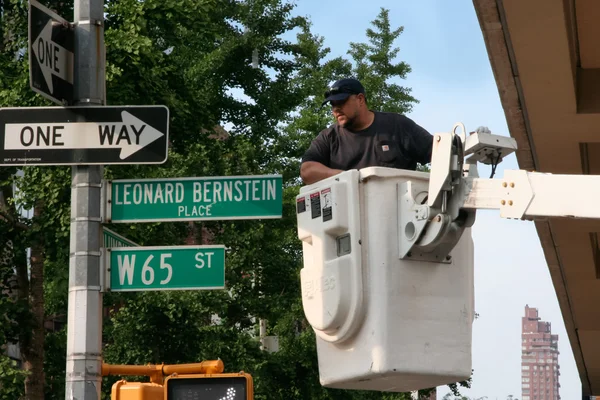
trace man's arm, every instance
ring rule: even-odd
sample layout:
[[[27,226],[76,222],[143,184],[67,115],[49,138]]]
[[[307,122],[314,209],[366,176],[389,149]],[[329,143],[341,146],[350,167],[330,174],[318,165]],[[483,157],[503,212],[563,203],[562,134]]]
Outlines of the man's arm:
[[[300,172],[303,182],[308,185],[319,181],[338,174],[342,172],[342,170],[334,169],[328,167],[324,165],[319,162],[313,161],[307,161],[302,163]]]
[[[417,124],[412,119],[407,118],[408,126],[411,138],[410,143],[410,150],[412,158],[421,164],[425,165],[431,162],[433,142],[433,136],[426,130]]]
[[[304,183],[308,185],[337,174],[344,171],[336,169],[329,168],[330,162],[330,142],[331,128],[328,128],[319,133],[319,135],[312,141],[310,146],[302,157],[302,162],[300,170],[300,175]]]

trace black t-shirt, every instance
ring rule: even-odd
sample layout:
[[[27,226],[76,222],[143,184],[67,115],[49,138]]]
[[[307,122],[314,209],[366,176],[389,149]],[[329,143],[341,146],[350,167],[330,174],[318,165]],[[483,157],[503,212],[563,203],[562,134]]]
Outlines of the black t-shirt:
[[[403,169],[416,170],[417,163],[426,164],[430,162],[434,137],[408,117],[394,113],[374,112],[375,116],[373,123],[367,128],[361,131],[353,132],[335,124],[320,132],[302,158],[302,162],[311,161],[318,162],[330,168],[343,170],[358,169],[374,166],[389,167]]]

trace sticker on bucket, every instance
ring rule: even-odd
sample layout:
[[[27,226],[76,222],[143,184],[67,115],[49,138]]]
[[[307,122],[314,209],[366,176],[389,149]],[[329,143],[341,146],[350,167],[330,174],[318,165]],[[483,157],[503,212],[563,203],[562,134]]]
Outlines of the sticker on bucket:
[[[312,219],[317,218],[321,216],[321,209],[320,194],[321,193],[317,192],[315,193],[311,193],[310,196],[311,204],[310,202],[311,210],[311,215]]]
[[[321,191],[321,193],[323,200],[323,207],[322,211],[323,217],[323,222],[328,221],[332,219],[332,197],[331,188],[326,188]]]

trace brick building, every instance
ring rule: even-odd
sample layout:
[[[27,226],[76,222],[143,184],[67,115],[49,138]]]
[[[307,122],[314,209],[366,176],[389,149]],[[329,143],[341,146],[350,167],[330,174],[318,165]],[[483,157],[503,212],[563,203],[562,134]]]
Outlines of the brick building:
[[[558,362],[558,335],[551,334],[551,324],[540,320],[538,313],[538,309],[525,306],[525,315],[522,319],[522,359],[521,363],[522,389],[522,400],[560,400],[559,390],[560,386],[559,382],[560,370]]]

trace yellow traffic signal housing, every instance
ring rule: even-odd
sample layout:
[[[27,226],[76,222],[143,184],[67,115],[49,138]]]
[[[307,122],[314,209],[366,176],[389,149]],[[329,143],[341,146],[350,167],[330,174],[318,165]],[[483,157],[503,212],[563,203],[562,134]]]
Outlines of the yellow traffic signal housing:
[[[111,400],[164,400],[164,389],[162,385],[153,383],[129,382],[121,380],[112,385]]]
[[[164,400],[250,400],[254,398],[253,389],[253,381],[251,375],[241,372],[239,373],[211,374],[186,374],[184,375],[176,374],[166,377],[164,384]]]
[[[111,400],[250,400],[254,399],[252,375],[243,372],[237,373],[223,373],[224,367],[222,360],[210,360],[199,363],[171,365],[116,365],[102,364],[102,376],[115,375],[144,375],[150,377],[150,383],[130,382],[121,379],[113,385],[111,393]]]

